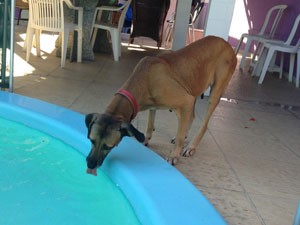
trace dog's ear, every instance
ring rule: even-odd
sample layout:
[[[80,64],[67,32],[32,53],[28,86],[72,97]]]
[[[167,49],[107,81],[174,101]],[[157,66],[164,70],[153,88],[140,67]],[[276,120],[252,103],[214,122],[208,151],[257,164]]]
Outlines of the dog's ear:
[[[120,131],[121,133],[121,137],[126,136],[134,136],[139,142],[143,143],[145,140],[145,135],[134,127],[131,123],[122,123]]]
[[[97,114],[95,113],[90,113],[92,114],[87,114],[85,118],[85,122],[86,126],[88,129],[88,133],[87,137],[89,138],[90,132],[91,132],[91,128],[97,118]]]
[[[94,116],[94,113],[90,113],[92,114],[87,114],[85,117],[85,122],[87,129],[89,127],[92,120]]]

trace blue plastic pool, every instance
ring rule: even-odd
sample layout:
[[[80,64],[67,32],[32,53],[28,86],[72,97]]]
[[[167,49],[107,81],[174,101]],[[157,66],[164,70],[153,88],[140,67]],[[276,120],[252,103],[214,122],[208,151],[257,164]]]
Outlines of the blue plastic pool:
[[[78,205],[71,211],[86,218],[91,211],[99,208],[93,201],[96,197],[101,199],[101,194],[94,189],[102,185],[117,189],[116,195],[125,196],[133,210],[137,218],[132,218],[143,225],[180,225],[184,224],[193,225],[226,225],[225,221],[205,197],[178,171],[153,152],[131,138],[126,137],[109,155],[101,166],[102,175],[96,179],[92,176],[85,174],[85,161],[83,156],[81,162],[76,163],[70,162],[70,169],[63,165],[56,166],[66,172],[59,179],[61,183],[66,184],[67,191],[57,198],[65,198],[73,193],[85,188],[90,181],[94,184],[90,188],[92,195],[89,206],[81,206],[83,199],[76,199]],[[80,161],[81,155],[87,155],[90,148],[90,144],[86,137],[86,128],[84,124],[84,116],[64,108],[31,98],[5,92],[0,92],[0,117],[20,123],[53,137],[69,146],[65,153],[55,153],[61,156],[52,156],[50,151],[47,152],[53,160],[54,164],[69,156],[69,153]],[[0,185],[0,206],[1,218],[4,212],[12,219],[16,213],[11,213],[6,209],[11,203],[8,199],[3,203],[2,199],[5,189],[9,189],[9,185],[5,182],[4,189]],[[1,168],[0,179],[5,178],[10,172],[19,177],[23,172],[10,164],[9,168]],[[41,199],[34,199],[28,207],[35,207],[37,201],[46,202],[54,196],[50,194],[43,200],[45,193],[40,189]],[[54,213],[52,218],[61,217],[68,218],[74,215],[63,207],[58,214]],[[38,171],[35,167],[34,178],[41,180],[45,179],[44,172]],[[50,179],[55,189],[58,179],[54,172],[50,172]],[[29,145],[33,142],[37,141],[43,145],[48,140],[41,138],[36,138],[28,141]],[[9,196],[13,203],[27,196]],[[30,185],[20,180],[19,187],[21,188]],[[110,224],[110,221],[99,221],[94,224]],[[57,208],[50,204],[49,211],[53,212]],[[110,181],[105,184],[101,182],[108,176]],[[22,159],[27,161],[29,168],[30,161],[26,157]],[[36,206],[36,213],[43,209]],[[17,160],[11,159],[11,163],[17,163]],[[70,180],[74,180],[74,185],[70,185]],[[10,224],[3,223],[0,219],[0,224]],[[36,192],[30,194],[36,196]],[[123,203],[117,203],[120,207]],[[22,212],[28,210],[24,208]],[[13,177],[10,179],[18,179]]]
[[[40,224],[44,225],[48,224],[91,225],[103,224],[126,225],[138,225],[140,224],[132,208],[116,185],[100,170],[99,177],[94,177],[86,175],[83,169],[85,164],[83,155],[65,143],[44,133],[18,123],[0,118],[0,169],[1,173],[0,186],[0,209],[1,213],[0,220],[0,224],[18,225],[22,224],[31,225]]]

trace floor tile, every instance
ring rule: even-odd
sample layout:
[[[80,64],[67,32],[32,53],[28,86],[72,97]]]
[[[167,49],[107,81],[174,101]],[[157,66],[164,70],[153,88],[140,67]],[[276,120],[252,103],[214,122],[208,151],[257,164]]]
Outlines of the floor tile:
[[[296,210],[298,206],[297,196],[293,196],[293,198],[286,198],[276,197],[272,196],[272,197],[261,195],[250,194],[250,197],[254,204],[257,210],[265,222],[266,225],[284,225],[282,224],[292,225],[293,223],[294,217],[296,213]]]
[[[222,189],[207,188],[199,187],[203,193],[212,203],[216,208],[223,216],[226,221],[231,225],[265,225],[263,220],[258,214],[257,210],[249,198],[242,192],[230,191]]]

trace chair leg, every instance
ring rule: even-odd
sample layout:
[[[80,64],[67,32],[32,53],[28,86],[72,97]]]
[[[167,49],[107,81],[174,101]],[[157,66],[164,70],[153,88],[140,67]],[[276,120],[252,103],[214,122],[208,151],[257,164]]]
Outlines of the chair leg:
[[[235,54],[237,55],[243,42],[244,36],[245,35],[242,35],[237,46],[235,50]]]
[[[65,29],[63,33],[62,31],[61,39],[62,37],[61,52],[61,67],[63,68],[65,65],[66,58],[67,52],[68,40],[69,34],[69,30],[66,29],[66,31]]]
[[[26,30],[26,34],[23,47],[23,51],[26,51],[28,38],[29,34],[30,25],[30,21],[29,20],[27,26]]]
[[[263,43],[262,42],[258,42],[257,45],[257,47],[256,47],[252,57],[252,63],[256,61],[254,60],[260,55],[263,48]]]
[[[275,71],[276,67],[275,69],[276,65],[276,61],[278,53],[280,54],[280,52],[276,52],[272,57],[271,61],[269,65],[269,70],[271,71]]]
[[[298,50],[297,55],[297,67],[296,82],[296,87],[299,88],[299,84],[300,80],[299,82],[300,76],[300,50]]]
[[[284,55],[285,54],[281,53],[280,60],[280,79],[282,79],[283,75],[283,69],[284,59]]]
[[[41,30],[37,30],[36,28],[35,33],[36,51],[37,56],[41,57],[39,56],[41,56],[40,45],[40,36],[42,32]]]
[[[119,41],[120,39],[118,36],[119,33],[117,29],[113,29],[115,30],[110,30],[112,45],[114,60],[115,61],[119,61],[119,53],[120,55],[119,51],[120,45]]]
[[[192,24],[192,40],[194,43],[195,39],[195,35],[194,24]]]
[[[92,28],[93,29],[91,37],[91,41],[90,39],[92,48],[94,47],[95,42],[98,30],[98,28],[94,28],[96,27]]]
[[[263,48],[261,53],[259,57],[258,56],[258,60],[254,63],[253,68],[251,75],[252,76],[259,76],[261,72],[263,64],[265,61],[267,54],[268,50],[265,48]]]
[[[188,27],[188,40],[190,44],[191,42],[191,35],[190,24]]]
[[[268,70],[268,71],[273,72],[279,72],[279,78],[282,79],[283,73],[283,68],[284,58],[284,54],[281,52],[276,51],[272,57]],[[280,56],[280,61],[279,68],[276,64],[277,54],[278,55]]]
[[[291,53],[290,56],[289,71],[289,79],[288,77],[289,82],[292,82],[293,78],[294,69],[295,55],[296,54]]]
[[[122,50],[121,52],[122,47],[121,42],[121,35],[119,31],[118,30],[118,34],[117,34],[119,38],[119,48],[118,53],[120,59],[121,55]]]
[[[262,44],[259,42],[258,43],[258,44],[256,48],[255,49],[254,53],[252,55],[249,67],[249,71],[251,71],[251,67],[253,69],[255,67],[256,61],[257,63],[259,56],[260,58],[261,51],[260,53],[259,49]],[[263,49],[263,46],[262,47]]]
[[[77,43],[78,41],[77,46],[77,62],[80,63],[82,62],[82,47],[83,35],[82,30],[78,30],[77,33],[78,38]]]
[[[26,42],[25,41],[26,47],[26,60],[28,63],[30,56],[32,47],[33,39],[33,38],[35,31],[33,28],[28,27],[27,29]]]
[[[264,63],[263,69],[262,69],[258,83],[258,84],[262,84],[266,74],[271,61],[275,51],[273,50],[275,49],[270,48],[267,55],[266,59]]]
[[[168,24],[166,30],[165,45],[166,46],[169,44],[167,43],[171,41],[171,35],[173,27],[171,24]]]
[[[252,44],[252,39],[248,37],[247,36],[247,40],[246,44],[242,57],[240,64],[240,69],[243,69],[246,58],[250,48],[251,42]]]

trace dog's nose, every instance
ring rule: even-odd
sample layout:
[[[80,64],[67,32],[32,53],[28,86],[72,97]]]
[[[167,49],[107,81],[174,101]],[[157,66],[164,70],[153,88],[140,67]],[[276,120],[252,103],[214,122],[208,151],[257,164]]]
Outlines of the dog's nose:
[[[97,161],[92,159],[87,158],[87,167],[90,169],[95,169],[97,166]]]

